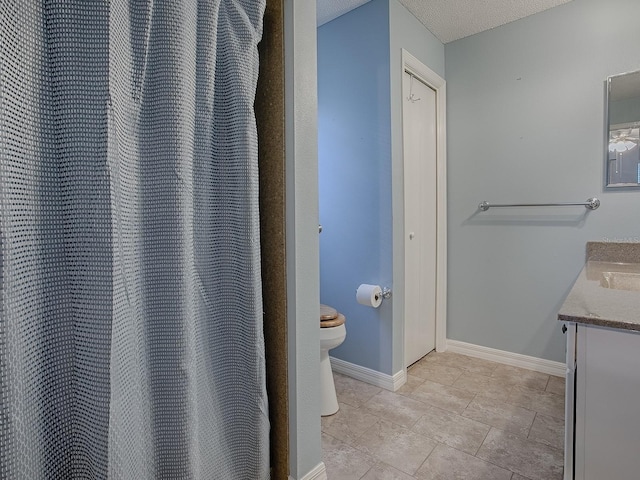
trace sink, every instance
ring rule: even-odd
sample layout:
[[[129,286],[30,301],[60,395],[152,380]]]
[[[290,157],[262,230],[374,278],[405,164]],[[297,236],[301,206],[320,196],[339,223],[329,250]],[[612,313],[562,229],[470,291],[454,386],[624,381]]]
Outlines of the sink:
[[[640,273],[620,272],[602,272],[600,281],[600,285],[605,288],[620,290],[635,291],[640,292]]]

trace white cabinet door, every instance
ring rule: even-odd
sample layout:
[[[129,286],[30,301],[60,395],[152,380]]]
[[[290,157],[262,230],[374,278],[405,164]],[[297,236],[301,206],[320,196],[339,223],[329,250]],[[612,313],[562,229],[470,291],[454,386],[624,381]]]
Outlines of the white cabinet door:
[[[640,476],[640,333],[628,331],[578,325],[577,336],[575,455],[575,478],[582,480],[637,480]]]
[[[566,356],[566,362],[567,366],[566,373],[565,410],[565,433],[564,480],[574,480],[574,433],[575,405],[575,383],[576,361],[576,323],[566,323],[566,339],[567,343]]]

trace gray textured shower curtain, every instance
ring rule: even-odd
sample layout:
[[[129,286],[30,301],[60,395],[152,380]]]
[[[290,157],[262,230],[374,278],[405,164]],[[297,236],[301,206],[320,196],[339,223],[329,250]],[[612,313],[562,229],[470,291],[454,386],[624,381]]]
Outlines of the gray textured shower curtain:
[[[261,37],[264,0],[0,0],[0,222],[2,299],[0,325],[0,479],[70,479],[268,479],[268,417],[265,380],[259,250],[257,146],[253,108],[258,69],[257,44]]]

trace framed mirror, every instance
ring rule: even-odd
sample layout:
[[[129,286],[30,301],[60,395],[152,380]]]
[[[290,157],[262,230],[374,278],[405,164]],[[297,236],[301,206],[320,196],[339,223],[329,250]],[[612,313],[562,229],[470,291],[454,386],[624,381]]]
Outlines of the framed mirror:
[[[605,134],[605,143],[606,147],[605,160],[606,179],[604,184],[608,188],[623,188],[640,187],[640,71],[610,76],[607,80],[607,130]]]

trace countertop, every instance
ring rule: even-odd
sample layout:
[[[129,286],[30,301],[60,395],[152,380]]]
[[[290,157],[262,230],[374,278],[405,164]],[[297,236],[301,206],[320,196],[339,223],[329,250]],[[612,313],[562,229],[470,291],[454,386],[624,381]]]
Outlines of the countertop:
[[[626,243],[588,242],[587,247],[587,261],[560,310],[558,314],[558,320],[627,330],[640,331],[640,291],[615,289],[602,286],[603,278],[603,272],[621,272],[625,274],[640,274],[640,243]]]

